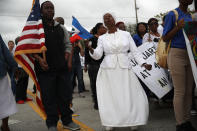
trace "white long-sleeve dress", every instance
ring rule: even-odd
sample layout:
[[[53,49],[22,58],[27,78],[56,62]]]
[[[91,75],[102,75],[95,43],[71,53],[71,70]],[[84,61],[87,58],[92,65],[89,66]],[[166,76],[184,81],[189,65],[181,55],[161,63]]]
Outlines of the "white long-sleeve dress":
[[[17,109],[15,99],[12,92],[8,79],[8,76],[7,75],[2,78],[0,78],[0,120],[16,113],[17,111]]]
[[[118,31],[112,34],[107,33],[99,37],[98,41],[98,45],[93,54],[90,53],[91,57],[97,60],[101,58],[104,52],[105,57],[102,62],[98,73],[96,85],[97,85],[97,96],[98,100],[99,110],[101,121],[103,126],[120,127],[126,127],[131,126],[142,125],[146,124],[148,119],[149,109],[147,97],[136,76],[132,70],[129,67],[128,51],[130,51],[140,65],[146,62],[142,59],[140,51],[139,53],[132,38],[128,32],[117,30]]]

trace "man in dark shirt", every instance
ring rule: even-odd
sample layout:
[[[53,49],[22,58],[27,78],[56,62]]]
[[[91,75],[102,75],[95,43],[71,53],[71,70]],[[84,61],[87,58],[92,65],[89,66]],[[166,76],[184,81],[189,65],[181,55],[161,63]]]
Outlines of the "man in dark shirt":
[[[88,68],[88,72],[90,80],[90,84],[92,92],[92,96],[94,103],[94,109],[98,110],[97,96],[96,91],[96,80],[99,68],[104,56],[99,60],[94,60],[89,54],[89,50],[87,47],[85,50],[85,70],[86,72]],[[99,36],[106,33],[106,29],[103,25],[102,23],[98,23],[92,30],[92,32],[94,36],[90,39],[88,44],[91,44],[91,47],[95,49],[97,46],[97,41]],[[86,46],[88,46],[87,44]]]
[[[61,116],[62,123],[64,128],[71,130],[76,130],[80,128],[79,126],[72,122],[72,112],[69,107],[72,96],[70,77],[64,74],[68,74],[68,63],[70,63],[69,55],[71,51],[71,45],[69,41],[69,37],[66,35],[64,27],[59,24],[53,20],[54,14],[54,5],[49,1],[45,1],[41,6],[41,12],[43,23],[44,30],[45,34],[45,45],[47,49],[46,56],[46,60],[42,58],[40,54],[33,54],[36,61],[35,65],[35,69],[39,84],[40,84],[42,101],[47,116],[46,123],[50,131],[57,131],[57,123],[59,119],[58,109],[59,109]],[[66,62],[66,58],[67,60],[69,62]]]
[[[73,50],[72,65],[72,73],[71,77],[73,89],[74,90],[75,77],[77,77],[78,81],[78,92],[81,97],[83,97],[85,96],[81,93],[85,91],[85,89],[83,77],[83,72],[82,68],[79,53],[83,58],[84,54],[84,50],[80,42],[81,41],[76,41],[74,44]]]

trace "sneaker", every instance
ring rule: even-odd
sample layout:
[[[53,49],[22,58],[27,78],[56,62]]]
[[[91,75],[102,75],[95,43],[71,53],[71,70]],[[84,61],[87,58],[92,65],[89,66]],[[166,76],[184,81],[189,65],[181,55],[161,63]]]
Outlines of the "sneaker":
[[[179,125],[176,125],[176,131],[187,131],[185,125],[183,124]]]
[[[64,125],[62,126],[66,129],[68,129],[74,131],[81,129],[79,128],[81,127],[73,122],[68,123],[70,124]]]
[[[196,131],[196,129],[192,126],[191,122],[186,122],[182,124],[176,126],[176,131]]]
[[[189,121],[185,123],[185,127],[186,126],[188,131],[196,131],[196,130],[193,126],[191,122],[190,123]]]
[[[24,104],[26,102],[24,100],[21,100],[17,101],[17,104]]]
[[[197,110],[192,110],[191,109],[190,114],[193,116],[197,115]]]
[[[49,127],[49,129],[47,130],[52,131],[57,131],[57,127]]]
[[[26,98],[25,102],[26,100],[27,102],[30,101],[34,101],[30,98]]]

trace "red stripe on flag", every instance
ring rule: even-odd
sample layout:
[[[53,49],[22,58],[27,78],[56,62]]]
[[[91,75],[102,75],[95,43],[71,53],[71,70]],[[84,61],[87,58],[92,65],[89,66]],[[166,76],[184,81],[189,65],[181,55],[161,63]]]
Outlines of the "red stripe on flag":
[[[33,77],[34,80],[37,81],[35,73],[27,61],[23,59],[24,58],[20,55],[18,55],[14,57],[17,57],[18,61],[19,59],[21,63],[22,62],[24,65],[26,67]]]
[[[31,74],[31,76],[34,78],[31,78],[35,81],[33,82],[37,82],[35,84],[37,85],[37,89],[40,91],[41,90],[38,82],[34,71],[29,64],[24,58],[23,60],[23,57],[19,55],[18,55],[14,57],[17,57],[18,60],[20,60],[20,63],[21,61]],[[29,61],[33,61],[33,59],[31,58],[32,60]],[[27,57],[28,57],[28,56],[27,55]],[[29,55],[29,57],[30,57],[30,56]]]
[[[29,30],[31,30],[38,29],[38,30],[43,28],[43,24],[38,24],[40,25],[32,25],[26,26],[24,27],[22,32]]]
[[[44,46],[44,43],[38,44],[32,44],[28,43],[30,44],[25,44],[17,46],[15,52],[17,51],[24,50],[30,50],[31,48],[31,50],[35,49],[39,49]]]
[[[26,55],[30,61],[34,64],[35,64],[34,60],[32,58],[29,54],[26,54]]]
[[[40,33],[42,34],[32,34],[24,35],[20,37],[19,42],[26,39],[38,39],[45,38],[45,37],[44,33]]]

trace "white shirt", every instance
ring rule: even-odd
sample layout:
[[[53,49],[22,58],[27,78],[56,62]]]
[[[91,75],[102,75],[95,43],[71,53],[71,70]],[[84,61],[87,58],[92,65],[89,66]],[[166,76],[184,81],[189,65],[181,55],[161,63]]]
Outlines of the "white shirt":
[[[105,56],[100,66],[102,68],[115,68],[117,63],[118,64],[119,64],[121,68],[129,68],[129,64],[128,51],[130,51],[133,55],[137,62],[141,65],[144,63],[145,63],[145,61],[142,57],[142,55],[138,50],[133,39],[132,38],[129,32],[118,30],[117,31],[117,32],[111,34],[107,33],[99,37],[97,47],[98,48],[94,49],[94,53],[92,55],[90,52],[90,55],[93,59],[98,60],[102,57],[103,53],[104,53]]]
[[[160,33],[160,37],[158,37],[149,33],[146,33],[143,37],[142,43],[150,42],[154,42],[153,41],[155,38],[160,39],[160,38],[162,35]],[[151,41],[149,41],[150,38]]]
[[[157,30],[160,35],[161,37],[163,33],[163,29],[164,29],[162,25],[159,25],[157,29]]]

